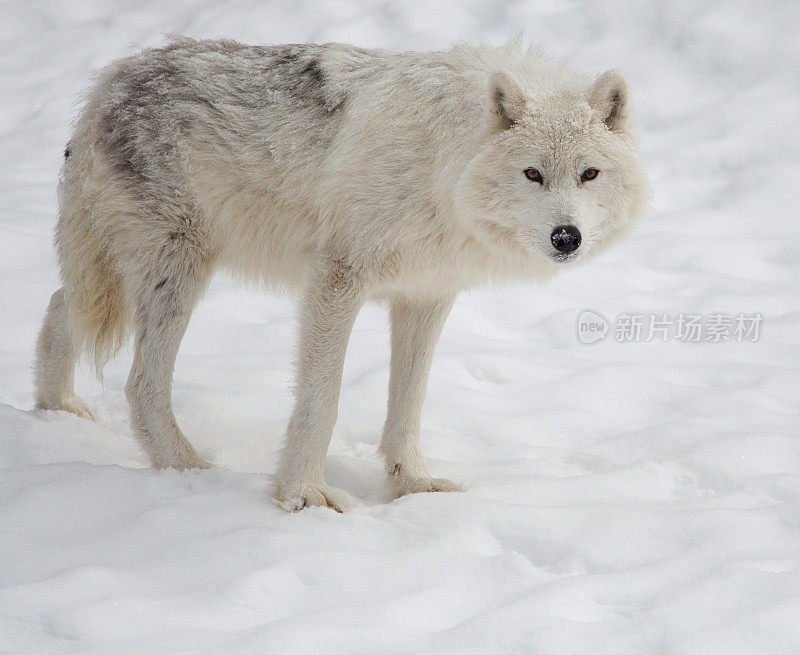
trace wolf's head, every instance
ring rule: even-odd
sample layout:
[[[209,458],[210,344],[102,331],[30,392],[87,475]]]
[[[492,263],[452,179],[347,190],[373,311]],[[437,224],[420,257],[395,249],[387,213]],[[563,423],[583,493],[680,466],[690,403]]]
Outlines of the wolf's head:
[[[521,256],[535,269],[549,274],[559,265],[592,257],[628,230],[645,210],[650,196],[650,188],[639,159],[628,84],[621,72],[611,69],[586,88],[527,91],[512,73],[498,70],[490,76],[488,94],[487,137],[479,153],[472,159],[459,180],[456,195],[457,215],[485,245],[518,261]]]

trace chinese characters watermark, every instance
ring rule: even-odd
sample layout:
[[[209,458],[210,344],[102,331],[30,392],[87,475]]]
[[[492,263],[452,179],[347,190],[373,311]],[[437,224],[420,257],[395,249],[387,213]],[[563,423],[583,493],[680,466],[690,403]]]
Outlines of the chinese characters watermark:
[[[582,343],[589,344],[604,340],[610,336],[615,342],[623,343],[680,341],[688,343],[755,342],[759,340],[764,317],[761,313],[740,313],[736,314],[718,313],[706,314],[683,312],[677,314],[659,313],[622,313],[617,315],[612,324],[601,314],[593,310],[584,310],[577,317],[577,337]]]

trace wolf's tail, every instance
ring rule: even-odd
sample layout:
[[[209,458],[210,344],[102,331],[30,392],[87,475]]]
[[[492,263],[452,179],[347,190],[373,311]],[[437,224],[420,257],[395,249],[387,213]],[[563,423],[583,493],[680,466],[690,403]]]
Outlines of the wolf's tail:
[[[127,338],[130,319],[121,276],[114,268],[102,241],[91,227],[91,217],[79,211],[61,215],[56,233],[56,244],[63,281],[68,327],[76,356],[84,352],[89,361],[93,363],[97,376],[101,377],[103,367],[124,343]]]
[[[98,257],[85,261],[76,262],[80,276],[65,285],[69,321],[77,352],[84,352],[89,360],[93,363],[97,375],[101,376],[104,365],[119,349],[127,339],[129,322],[125,299],[120,278]]]

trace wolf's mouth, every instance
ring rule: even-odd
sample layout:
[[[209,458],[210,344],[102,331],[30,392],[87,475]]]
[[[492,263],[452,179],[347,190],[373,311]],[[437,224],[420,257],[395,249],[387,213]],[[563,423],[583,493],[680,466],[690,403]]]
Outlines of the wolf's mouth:
[[[580,254],[576,251],[568,253],[552,252],[549,255],[550,259],[556,262],[561,263],[565,263],[569,262],[574,261],[579,258]]]

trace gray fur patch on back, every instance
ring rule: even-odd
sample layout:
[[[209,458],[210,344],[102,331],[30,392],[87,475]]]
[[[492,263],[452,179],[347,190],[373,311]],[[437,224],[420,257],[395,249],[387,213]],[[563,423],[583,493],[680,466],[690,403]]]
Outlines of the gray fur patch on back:
[[[291,144],[294,150],[325,152],[335,133],[339,115],[348,95],[332,81],[324,66],[325,52],[330,46],[307,45],[247,46],[231,41],[199,41],[181,38],[162,48],[146,50],[120,62],[107,78],[101,91],[104,97],[96,116],[98,137],[121,180],[137,197],[150,201],[155,206],[168,199],[164,212],[187,214],[185,203],[179,200],[186,192],[181,143],[211,143],[230,152],[261,151],[265,160],[292,155],[280,152],[281,144]]]
[[[283,91],[292,96],[304,106],[316,105],[331,113],[336,110],[346,101],[346,94],[342,92],[335,92],[326,86],[326,76],[319,58],[313,51],[320,46],[296,45],[287,45],[276,48],[273,63],[272,74],[274,81],[272,86],[275,91]]]
[[[174,142],[167,136],[180,134],[187,126],[186,120],[178,113],[169,111],[168,104],[187,92],[188,81],[175,64],[160,58],[147,67],[126,67],[114,82],[111,100],[99,117],[100,136],[115,168],[123,178],[138,183],[144,183],[168,172],[176,174],[170,154],[174,147]]]

